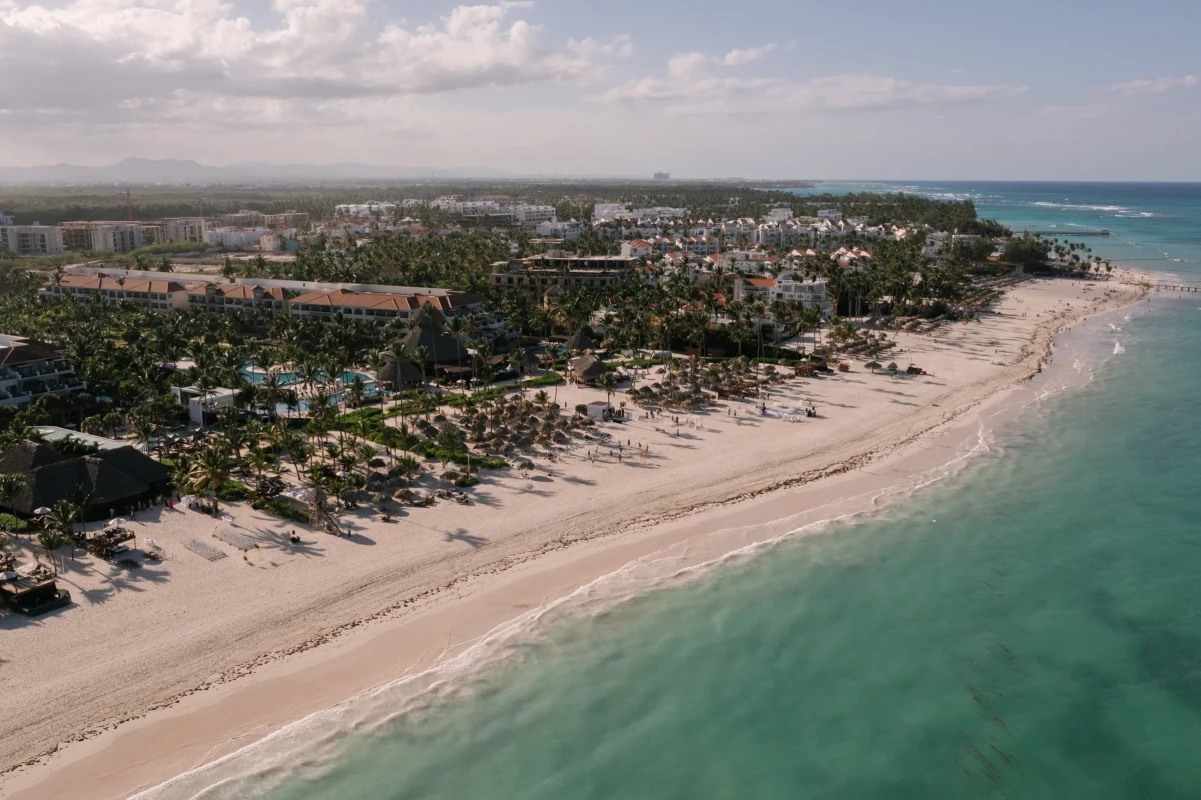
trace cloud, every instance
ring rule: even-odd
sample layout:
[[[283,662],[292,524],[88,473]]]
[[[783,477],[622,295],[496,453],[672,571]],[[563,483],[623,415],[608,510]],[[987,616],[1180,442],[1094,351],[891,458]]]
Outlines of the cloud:
[[[745,49],[735,49],[726,54],[722,61],[725,66],[736,66],[746,64],[760,59],[777,48],[777,43],[769,43],[757,48]]]
[[[273,0],[267,21],[252,21],[226,0],[68,0],[46,5],[0,0],[0,74],[22,77],[0,83],[0,125],[43,124],[49,120],[89,123],[192,119],[209,112],[252,123],[294,115],[297,122],[323,115],[388,114],[378,107],[400,97],[548,82],[593,82],[603,74],[606,59],[628,56],[633,46],[629,38],[571,40],[556,45],[543,27],[520,17],[533,3],[513,2],[457,6],[432,24],[411,26],[401,21],[369,20],[366,0]]]
[[[1161,94],[1180,88],[1190,88],[1201,85],[1201,76],[1190,74],[1179,77],[1164,77],[1152,79],[1139,79],[1117,84],[1110,87],[1109,91],[1128,95]]]
[[[733,51],[720,59],[699,52],[679,53],[668,59],[666,75],[632,80],[607,90],[599,97],[606,102],[633,104],[658,104],[671,114],[713,114],[763,111],[826,112],[877,110],[970,103],[1024,91],[1024,86],[947,85],[911,82],[895,78],[864,74],[845,74],[802,80],[777,77],[736,77],[714,68],[751,61],[773,48],[769,45],[754,51]]]

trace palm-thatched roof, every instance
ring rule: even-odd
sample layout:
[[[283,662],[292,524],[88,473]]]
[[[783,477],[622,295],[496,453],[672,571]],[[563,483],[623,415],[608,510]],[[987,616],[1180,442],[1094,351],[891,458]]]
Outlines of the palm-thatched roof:
[[[399,360],[387,360],[384,366],[376,375],[378,381],[389,384],[395,388],[420,385],[423,381],[422,370],[410,360],[405,359]]]
[[[610,371],[608,366],[595,354],[587,353],[572,364],[571,371],[577,382],[589,383]]]
[[[48,445],[43,443],[26,440],[17,443],[0,453],[0,473],[27,473],[36,468],[66,460]]]
[[[445,317],[438,311],[427,305],[420,310],[414,320],[413,326],[402,342],[400,350],[402,355],[415,363],[417,351],[421,347],[426,347],[430,355],[426,364],[457,365],[470,358],[470,354],[462,344],[445,330]]]
[[[25,485],[9,503],[15,512],[28,515],[41,506],[51,507],[57,500],[67,497],[77,485],[91,496],[89,508],[105,508],[129,503],[150,492],[164,490],[170,474],[165,467],[132,447],[123,447],[75,458],[64,459],[45,445],[22,441],[0,455],[0,464],[5,472],[14,472],[24,475]]]
[[[598,345],[592,338],[587,328],[582,328],[564,342],[564,348],[569,351],[586,351],[596,349]]]

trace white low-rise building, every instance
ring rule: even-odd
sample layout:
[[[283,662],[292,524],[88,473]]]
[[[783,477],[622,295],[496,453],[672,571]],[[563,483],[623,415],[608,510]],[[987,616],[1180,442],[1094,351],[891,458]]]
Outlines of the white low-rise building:
[[[624,204],[618,203],[595,203],[594,205],[592,218],[594,222],[612,220],[624,218],[624,215],[628,213],[628,209]]]
[[[556,221],[556,211],[554,206],[546,205],[537,205],[519,204],[508,207],[508,211],[516,225],[534,225],[544,222],[551,222]]]
[[[537,236],[551,237],[566,240],[572,240],[580,238],[586,230],[585,224],[576,220],[567,221],[551,221],[540,223],[536,229]]]
[[[273,231],[269,228],[248,228],[220,227],[205,232],[205,242],[212,245],[228,249],[243,250],[250,250],[258,246],[262,238]]]

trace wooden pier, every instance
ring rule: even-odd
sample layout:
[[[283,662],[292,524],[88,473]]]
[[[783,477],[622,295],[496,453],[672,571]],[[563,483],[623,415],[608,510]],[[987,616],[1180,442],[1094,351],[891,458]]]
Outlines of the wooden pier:
[[[1176,291],[1188,293],[1194,293],[1201,292],[1201,286],[1193,285],[1178,285],[1156,284],[1154,288],[1158,291],[1160,290],[1167,291]]]

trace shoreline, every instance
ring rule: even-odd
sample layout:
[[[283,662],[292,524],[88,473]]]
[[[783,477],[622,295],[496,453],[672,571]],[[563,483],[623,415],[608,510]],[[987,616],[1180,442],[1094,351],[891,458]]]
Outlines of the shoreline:
[[[690,543],[714,530],[744,529],[782,521],[795,528],[797,518],[809,513],[826,514],[839,503],[850,504],[947,464],[946,453],[936,453],[934,441],[970,437],[972,427],[1012,389],[1042,370],[1060,332],[1093,316],[1137,303],[1148,291],[1135,289],[1120,299],[1111,297],[1038,322],[1016,360],[980,379],[956,386],[904,415],[811,452],[760,466],[754,473],[725,481],[726,494],[706,498],[681,492],[690,501],[670,509],[642,507],[582,536],[554,535],[522,553],[491,560],[479,571],[457,573],[451,580],[410,595],[374,613],[342,622],[282,651],[272,651],[177,694],[85,738],[32,765],[0,776],[0,796],[17,798],[63,794],[86,785],[98,797],[120,797],[227,754],[279,728],[417,670],[427,669],[456,655],[488,632],[514,618],[516,608],[541,608],[579,587],[647,556]],[[910,469],[901,481],[883,473]],[[880,474],[862,468],[872,465]]]

